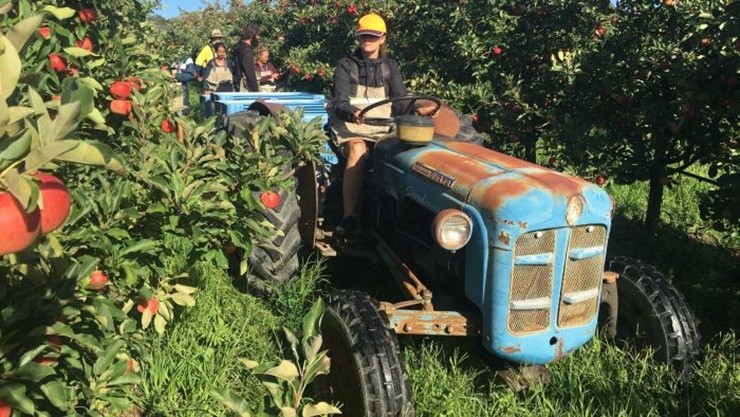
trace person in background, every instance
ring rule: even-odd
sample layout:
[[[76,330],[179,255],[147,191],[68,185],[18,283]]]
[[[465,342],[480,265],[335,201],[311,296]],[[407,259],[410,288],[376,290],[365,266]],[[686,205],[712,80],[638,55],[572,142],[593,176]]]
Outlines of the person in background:
[[[233,91],[233,75],[227,63],[226,55],[227,49],[226,44],[218,42],[214,46],[215,52],[215,56],[207,65],[203,74],[203,81],[202,85],[204,93],[207,94],[212,91],[223,92]]]
[[[196,78],[198,82],[203,82],[203,70],[206,66],[215,56],[215,52],[214,45],[219,42],[223,43],[223,35],[219,29],[212,30],[209,43],[203,47],[197,56],[195,62]]]
[[[256,75],[254,48],[258,47],[260,36],[260,29],[258,23],[250,22],[241,29],[241,40],[236,44],[232,50],[234,62],[234,78],[233,82],[235,91],[248,92],[259,92],[259,84]]]
[[[270,92],[275,91],[275,82],[279,79],[279,74],[275,67],[269,61],[270,54],[268,49],[265,47],[260,47],[255,50],[256,56],[256,60],[255,64],[256,70],[256,74],[259,84],[259,90],[263,92]]]
[[[183,96],[183,104],[185,108],[183,111],[186,116],[190,112],[189,92],[189,83],[196,79],[194,62],[190,56],[188,56],[179,61],[175,67],[177,70],[175,77],[181,84]]]

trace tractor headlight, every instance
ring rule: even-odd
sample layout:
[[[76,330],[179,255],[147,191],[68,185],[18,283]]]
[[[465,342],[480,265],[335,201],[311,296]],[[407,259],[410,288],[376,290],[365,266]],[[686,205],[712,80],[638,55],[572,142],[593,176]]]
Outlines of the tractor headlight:
[[[459,210],[453,209],[447,209],[438,213],[435,217],[433,223],[433,232],[435,240],[442,248],[452,251],[459,250],[467,244],[472,234],[473,224],[469,216]]]

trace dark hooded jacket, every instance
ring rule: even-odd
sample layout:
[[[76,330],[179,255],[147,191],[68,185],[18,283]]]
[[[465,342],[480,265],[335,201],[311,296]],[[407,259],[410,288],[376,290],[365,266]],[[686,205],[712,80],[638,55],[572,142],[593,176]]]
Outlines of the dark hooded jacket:
[[[255,59],[252,46],[242,41],[240,41],[233,47],[232,52],[234,63],[234,67],[232,71],[235,91],[239,91],[239,87],[242,79],[244,79],[249,92],[259,92],[259,84],[256,77],[255,66]]]
[[[357,96],[358,85],[373,87],[385,86],[386,96],[390,98],[404,96],[408,94],[397,62],[383,55],[376,59],[367,59],[363,57],[361,52],[358,48],[351,56],[340,60],[337,65],[334,78],[334,88],[332,102],[336,116],[344,121],[355,122],[354,114],[358,109],[350,104],[350,97]],[[392,115],[396,115],[406,103],[400,102],[393,105]]]

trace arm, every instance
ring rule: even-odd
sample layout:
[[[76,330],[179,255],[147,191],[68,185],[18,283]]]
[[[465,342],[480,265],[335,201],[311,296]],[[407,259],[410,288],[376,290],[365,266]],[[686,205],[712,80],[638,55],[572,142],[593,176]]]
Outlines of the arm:
[[[212,54],[210,46],[206,45],[207,46],[203,47],[197,56],[195,62],[196,77],[198,77],[199,82],[204,78],[203,73],[204,68],[206,67],[208,63],[212,58]]]
[[[240,66],[243,77],[245,78],[248,91],[253,92],[259,92],[259,84],[256,76],[255,61],[254,55],[251,47],[244,47],[240,55]]]
[[[353,64],[350,60],[342,59],[337,65],[334,78],[334,88],[332,102],[334,109],[334,113],[341,119],[345,121],[352,122],[356,121],[355,113],[359,110],[349,103],[350,95],[350,72],[348,66]]]
[[[408,94],[398,63],[394,60],[389,60],[390,75],[389,96],[390,98],[406,96]],[[392,105],[392,114],[397,115],[408,102],[397,102]]]
[[[202,79],[202,88],[204,92],[208,92],[210,89],[210,87],[207,80],[213,67],[213,60],[212,60],[208,62],[208,63],[205,67],[203,72]]]

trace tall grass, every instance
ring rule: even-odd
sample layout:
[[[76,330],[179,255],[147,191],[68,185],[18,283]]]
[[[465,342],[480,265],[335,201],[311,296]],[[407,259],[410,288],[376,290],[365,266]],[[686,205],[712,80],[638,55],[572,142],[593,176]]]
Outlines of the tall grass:
[[[210,395],[215,388],[227,388],[247,399],[254,410],[265,394],[263,385],[247,371],[238,359],[245,358],[262,362],[287,357],[282,342],[281,326],[297,330],[302,317],[319,294],[319,287],[322,281],[322,265],[318,262],[306,262],[297,278],[279,289],[271,299],[259,299],[238,291],[224,272],[210,265],[198,265],[192,273],[192,284],[201,289],[196,293],[197,305],[186,311],[164,335],[151,341],[151,345],[142,355],[142,406],[147,416],[198,417],[213,415],[227,415],[226,409]]]

